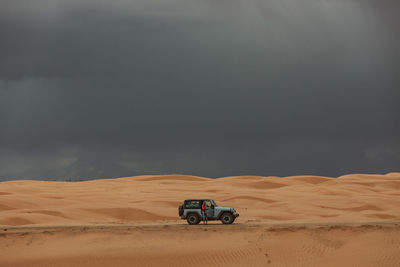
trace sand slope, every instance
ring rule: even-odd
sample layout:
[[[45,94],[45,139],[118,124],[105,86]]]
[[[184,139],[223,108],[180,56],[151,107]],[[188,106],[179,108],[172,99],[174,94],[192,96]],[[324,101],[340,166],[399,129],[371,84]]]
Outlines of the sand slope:
[[[331,225],[319,226],[307,225],[277,226],[236,224],[227,226],[214,224],[205,226],[170,225],[119,227],[64,227],[44,229],[11,229],[0,234],[0,266],[27,266],[31,267],[64,266],[207,266],[362,266],[400,266],[400,227],[392,225]]]
[[[360,222],[377,221],[400,221],[400,173],[391,173],[384,175],[347,175],[337,178],[319,177],[315,176],[273,177],[244,176],[213,179],[183,175],[143,176],[116,179],[79,182],[13,181],[0,183],[0,225],[63,225],[145,223],[152,222],[185,223],[177,217],[177,207],[185,198],[212,198],[220,205],[231,205],[241,214],[237,222]]]

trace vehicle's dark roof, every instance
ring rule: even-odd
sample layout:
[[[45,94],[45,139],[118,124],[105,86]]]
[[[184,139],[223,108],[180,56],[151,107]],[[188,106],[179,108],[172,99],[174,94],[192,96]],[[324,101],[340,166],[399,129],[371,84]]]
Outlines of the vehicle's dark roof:
[[[204,200],[212,200],[209,198],[203,198],[201,199],[187,199],[184,201],[191,201]]]

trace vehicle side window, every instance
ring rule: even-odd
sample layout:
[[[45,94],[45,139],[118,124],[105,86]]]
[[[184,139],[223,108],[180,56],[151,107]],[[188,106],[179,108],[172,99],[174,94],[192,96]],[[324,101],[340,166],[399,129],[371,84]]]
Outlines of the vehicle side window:
[[[186,201],[185,204],[185,208],[190,209],[199,209],[201,206],[201,204],[199,200],[193,200],[191,201]]]

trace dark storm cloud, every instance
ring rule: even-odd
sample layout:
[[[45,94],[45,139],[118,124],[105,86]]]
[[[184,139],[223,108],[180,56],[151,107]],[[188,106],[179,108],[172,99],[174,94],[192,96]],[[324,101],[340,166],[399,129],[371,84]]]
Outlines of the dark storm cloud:
[[[400,154],[399,100],[400,96],[400,37],[398,12],[400,8],[398,1],[338,0],[320,1],[262,0],[172,1],[76,1],[1,1],[0,9],[0,179],[26,178],[65,179],[80,177],[112,177],[150,173],[185,173],[212,177],[243,174],[274,175],[308,174],[335,175],[351,172],[386,172],[399,170]]]

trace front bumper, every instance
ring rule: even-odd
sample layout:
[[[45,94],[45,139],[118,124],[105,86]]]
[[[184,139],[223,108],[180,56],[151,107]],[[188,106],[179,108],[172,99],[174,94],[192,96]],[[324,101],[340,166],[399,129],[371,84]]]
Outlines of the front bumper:
[[[239,217],[239,215],[240,214],[237,213],[233,214],[235,218]]]

